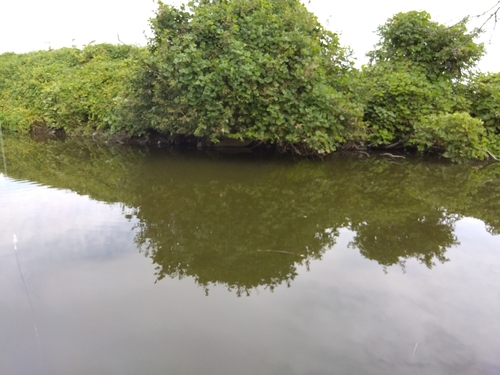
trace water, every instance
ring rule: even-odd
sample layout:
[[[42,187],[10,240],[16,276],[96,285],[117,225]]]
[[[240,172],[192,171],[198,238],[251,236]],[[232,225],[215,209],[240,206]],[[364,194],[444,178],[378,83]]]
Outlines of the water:
[[[182,153],[70,141],[38,142],[12,135],[4,139],[8,173],[0,182],[0,374],[424,374],[500,374],[500,166],[456,165],[429,160],[403,160],[384,157],[344,156],[321,161],[294,161],[286,158],[199,152]]]

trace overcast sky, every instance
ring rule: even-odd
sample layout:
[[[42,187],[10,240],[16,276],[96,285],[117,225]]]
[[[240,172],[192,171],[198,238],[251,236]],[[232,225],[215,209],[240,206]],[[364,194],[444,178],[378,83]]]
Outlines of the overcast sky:
[[[144,33],[149,31],[148,21],[156,7],[156,2],[151,0],[18,0],[14,1],[0,0],[0,52],[21,52],[75,45],[79,47],[92,41],[118,43],[118,36],[123,43],[144,45],[146,41]],[[397,12],[413,10],[426,10],[439,22],[449,24],[456,22],[466,15],[476,15],[490,9],[498,0],[455,1],[443,0],[396,1],[382,0],[375,1],[365,0],[338,1],[330,0],[305,0],[307,7],[317,15],[322,23],[328,28],[341,34],[341,43],[352,46],[360,64],[365,62],[364,54],[377,42],[377,37],[374,33],[377,27]],[[484,34],[482,40],[486,45],[488,53],[479,66],[482,71],[500,71],[500,25],[495,32],[491,23],[489,30]],[[178,4],[179,0],[166,0],[165,3]]]

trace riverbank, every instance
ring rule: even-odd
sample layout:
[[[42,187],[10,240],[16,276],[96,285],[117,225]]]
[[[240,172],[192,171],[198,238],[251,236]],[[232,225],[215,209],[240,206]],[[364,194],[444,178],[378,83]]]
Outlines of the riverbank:
[[[26,133],[85,135],[101,142],[201,148],[247,146],[269,148],[285,153],[324,156],[341,150],[405,152],[438,155],[454,160],[498,160],[500,155],[500,73],[482,74],[473,70],[484,49],[462,24],[447,28],[431,20],[427,12],[409,12],[396,15],[378,29],[382,39],[373,52],[373,65],[355,69],[347,48],[341,45],[338,35],[328,32],[296,1],[283,6],[272,3],[266,11],[253,9],[245,19],[257,21],[275,11],[283,13],[301,26],[297,29],[274,25],[279,32],[242,45],[248,32],[235,28],[226,31],[226,38],[212,45],[190,25],[201,21],[199,30],[204,30],[205,17],[198,19],[197,12],[214,16],[211,6],[237,24],[240,20],[224,5],[199,5],[189,14],[169,6],[160,6],[152,24],[154,34],[148,47],[103,44],[18,54],[8,53],[0,55],[0,125],[2,129]],[[391,35],[403,26],[414,31],[429,44],[450,43],[447,48],[464,49],[461,62],[429,47],[421,54],[416,54],[411,38],[394,45]],[[166,43],[162,36],[173,32],[168,27],[177,27],[186,33]],[[321,37],[312,40],[308,31],[312,24]],[[324,37],[329,45],[315,45]],[[176,19],[179,24],[167,26],[170,19]],[[199,39],[201,43],[191,46],[190,41]],[[220,47],[222,55],[212,55]],[[445,33],[452,33],[453,38],[447,39]],[[225,46],[228,39],[235,45]]]

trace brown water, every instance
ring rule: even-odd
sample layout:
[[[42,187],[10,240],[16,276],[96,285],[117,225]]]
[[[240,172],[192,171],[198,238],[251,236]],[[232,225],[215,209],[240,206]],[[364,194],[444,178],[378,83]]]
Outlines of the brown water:
[[[182,153],[70,141],[36,142],[23,137],[4,137],[7,171],[0,178],[0,374],[241,374],[481,374],[500,374],[500,165],[459,165],[427,160],[404,160],[385,157],[339,156],[322,161],[294,160],[277,157],[198,152]]]

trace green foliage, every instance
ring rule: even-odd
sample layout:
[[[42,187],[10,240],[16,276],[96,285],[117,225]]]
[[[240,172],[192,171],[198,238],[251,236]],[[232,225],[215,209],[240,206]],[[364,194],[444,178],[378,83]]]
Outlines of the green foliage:
[[[474,77],[469,83],[466,88],[466,95],[470,103],[470,113],[472,116],[482,120],[490,142],[490,150],[500,155],[500,73],[491,73],[489,74],[480,74]]]
[[[171,134],[195,135],[216,141],[225,138],[249,139],[282,144],[302,144],[318,153],[325,153],[335,150],[339,143],[346,141],[346,134],[356,133],[361,112],[340,90],[346,85],[351,69],[348,51],[340,46],[337,35],[324,29],[313,15],[297,0],[237,0],[233,1],[191,1],[189,10],[174,7],[160,3],[156,18],[152,20],[153,36],[150,42],[151,56],[145,63],[138,82],[137,95],[131,98],[133,112],[154,129]]]
[[[119,115],[120,108],[128,78],[131,74],[130,58],[140,50],[134,46],[102,44],[100,45],[90,45],[81,50],[74,48],[65,48],[57,50],[33,52],[21,55],[9,54],[0,55],[0,121],[2,125],[13,130],[28,131],[34,126],[40,126],[57,129],[63,129],[69,132],[91,132],[97,129],[118,131],[122,126]]]
[[[427,151],[433,148],[444,151],[444,156],[454,159],[483,159],[487,157],[486,149],[487,145],[483,123],[480,119],[473,118],[467,113],[461,112],[457,112],[452,114],[444,114],[424,116],[414,125],[415,131],[409,143],[417,146],[419,151]]]
[[[483,119],[479,113],[465,113],[471,106],[479,109],[485,119],[493,116],[495,101],[494,87],[482,85],[480,90],[478,81],[466,89],[464,77],[469,73],[484,52],[483,46],[474,42],[476,35],[467,33],[465,20],[449,27],[431,21],[429,13],[412,11],[397,14],[377,30],[381,38],[375,50],[369,53],[373,63],[363,69],[364,118],[367,128],[367,138],[372,146],[385,146],[393,144],[404,146],[417,146],[418,151],[439,150],[452,159],[461,158],[484,159],[487,155],[486,149],[496,136],[487,141],[488,132],[484,129],[482,121],[471,117]],[[474,94],[482,90],[484,96],[493,99],[483,106],[481,97]]]
[[[468,34],[465,20],[449,27],[432,21],[428,13],[415,11],[397,14],[377,29],[381,40],[369,54],[372,59],[370,65],[360,70],[353,68],[349,49],[340,46],[338,35],[323,28],[299,0],[196,0],[178,8],[159,2],[157,14],[151,21],[152,35],[147,48],[111,44],[89,45],[82,49],[68,48],[17,55],[12,53],[0,54],[0,126],[23,133],[38,127],[64,130],[69,133],[124,132],[130,135],[145,135],[153,130],[168,135],[185,135],[215,142],[226,138],[245,139],[272,144],[301,153],[327,154],[342,145],[378,147],[406,147],[444,152],[446,156],[484,159],[487,155],[500,154],[500,74],[471,74],[472,69],[484,52],[483,46],[474,42],[477,32]]]
[[[478,35],[467,33],[466,19],[452,26],[447,26],[431,21],[431,15],[426,12],[411,11],[406,13],[398,13],[377,29],[381,38],[380,42],[376,45],[376,49],[368,54],[377,62],[403,62],[411,67],[415,66],[424,70],[428,78],[433,81],[443,78],[452,79],[460,77],[477,63],[484,53],[484,48],[482,44],[477,44],[472,40]]]
[[[373,146],[386,145],[396,142],[406,143],[413,132],[414,128],[420,117],[436,113],[451,111],[456,104],[457,100],[452,86],[449,82],[443,81],[433,83],[429,81],[421,70],[417,69],[410,70],[394,64],[381,63],[364,69],[366,92],[366,100],[364,116],[364,120],[367,124],[368,140]]]

